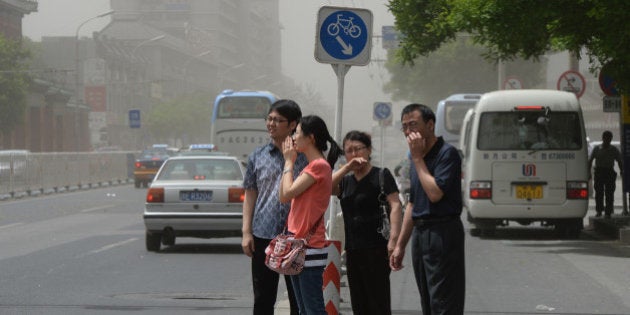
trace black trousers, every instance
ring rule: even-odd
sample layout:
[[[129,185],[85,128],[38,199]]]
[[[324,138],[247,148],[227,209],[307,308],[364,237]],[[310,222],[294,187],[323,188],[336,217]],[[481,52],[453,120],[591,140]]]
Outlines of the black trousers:
[[[611,215],[614,211],[614,194],[616,187],[616,181],[617,173],[612,169],[600,168],[596,168],[595,171],[594,182],[594,186],[596,206],[596,212],[600,214],[603,210],[607,215]],[[605,199],[605,206],[604,203],[604,197]]]
[[[423,314],[428,315],[460,315],[464,313],[465,290],[465,268],[464,229],[461,221],[458,217],[449,221],[436,223],[414,228],[412,236],[412,257],[414,272],[420,294]]]
[[[255,250],[251,262],[251,267],[254,296],[254,315],[274,315],[275,305],[277,297],[278,285],[280,275],[274,271],[270,270],[265,264],[265,249],[272,240],[258,238],[254,236],[254,244]],[[289,276],[284,276],[290,304],[290,315],[298,315],[299,312],[290,278]]]
[[[347,276],[349,287],[353,314],[378,315],[391,315],[390,271],[388,254],[386,246],[375,248],[351,250],[346,251],[346,256]]]

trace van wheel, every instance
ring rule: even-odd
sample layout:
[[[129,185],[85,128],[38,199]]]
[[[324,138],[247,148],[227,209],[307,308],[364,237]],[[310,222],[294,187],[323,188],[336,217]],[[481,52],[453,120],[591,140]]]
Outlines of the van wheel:
[[[494,227],[487,227],[482,229],[481,230],[481,235],[479,236],[486,237],[492,237],[496,235],[496,228]]]
[[[562,238],[569,239],[579,239],[580,235],[583,228],[583,223],[582,219],[569,219],[556,223],[554,228],[557,235]]]
[[[145,239],[146,249],[147,251],[158,252],[160,249],[161,244],[162,240],[162,234],[148,231],[146,231],[145,234]]]
[[[175,245],[176,236],[175,238],[175,236],[171,234],[172,235],[164,235],[162,238],[162,244],[166,246],[171,246]]]
[[[475,221],[473,221],[474,228],[471,229],[471,235],[473,236],[490,237],[495,235],[496,230],[496,226],[492,220],[482,219],[477,219],[477,220],[470,218]]]

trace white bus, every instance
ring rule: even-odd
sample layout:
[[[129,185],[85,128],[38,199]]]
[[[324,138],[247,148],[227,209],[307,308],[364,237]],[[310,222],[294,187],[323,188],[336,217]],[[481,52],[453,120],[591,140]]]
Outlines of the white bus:
[[[225,90],[216,97],[213,110],[211,129],[211,143],[215,145],[215,150],[229,153],[246,162],[249,154],[257,147],[267,142],[269,138],[264,120],[267,116],[270,107],[278,98],[273,93],[265,91],[241,91]]]
[[[482,94],[454,94],[445,99],[438,102],[436,111],[435,134],[443,137],[444,141],[452,145],[457,148],[459,147],[459,139],[462,123],[465,115],[468,110],[475,106]]]
[[[588,207],[588,195],[587,144],[581,108],[575,95],[571,93],[551,90],[510,90],[487,93],[483,95],[473,110],[467,115],[461,134],[463,203],[468,215],[468,220],[476,226],[471,231],[472,235],[493,234],[497,226],[506,226],[511,221],[524,225],[539,221],[544,226],[554,226],[561,235],[567,237],[579,237]]]

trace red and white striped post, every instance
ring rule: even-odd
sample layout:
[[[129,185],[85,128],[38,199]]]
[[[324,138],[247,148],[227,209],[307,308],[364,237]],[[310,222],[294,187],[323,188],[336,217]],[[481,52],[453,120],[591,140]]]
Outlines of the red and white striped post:
[[[326,266],[323,275],[323,292],[325,308],[328,314],[329,315],[338,315],[339,313],[340,300],[341,258],[341,241],[335,240],[327,240],[328,257]]]

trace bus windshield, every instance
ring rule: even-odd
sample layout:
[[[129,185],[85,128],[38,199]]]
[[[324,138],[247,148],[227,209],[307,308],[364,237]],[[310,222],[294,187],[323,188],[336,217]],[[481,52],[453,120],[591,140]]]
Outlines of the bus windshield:
[[[267,97],[247,96],[239,96],[237,97],[226,97],[220,100],[218,104],[217,118],[222,119],[236,118],[243,119],[263,119],[267,114],[271,102]]]
[[[479,123],[478,142],[478,149],[483,150],[577,150],[582,148],[580,120],[577,112],[556,112],[532,111],[513,111],[511,112],[488,112],[482,113]]]

